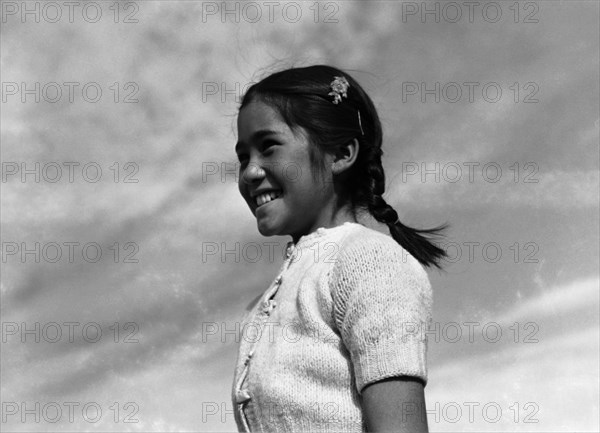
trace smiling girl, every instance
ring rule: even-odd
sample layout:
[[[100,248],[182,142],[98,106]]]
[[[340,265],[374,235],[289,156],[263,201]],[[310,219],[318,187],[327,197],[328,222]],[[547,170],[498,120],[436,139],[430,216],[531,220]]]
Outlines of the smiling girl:
[[[385,178],[381,162],[382,128],[372,100],[350,75],[334,67],[320,65],[278,72],[251,86],[243,97],[238,118],[238,141],[236,149],[240,164],[240,192],[255,217],[259,232],[265,236],[292,236],[281,271],[241,324],[245,332],[239,348],[232,393],[236,422],[240,431],[333,431],[356,432],[370,431],[427,432],[424,391],[427,379],[425,328],[431,319],[432,291],[424,266],[437,266],[446,253],[427,239],[442,229],[415,230],[400,223],[397,212],[384,200]],[[389,227],[391,237],[359,224],[358,217],[365,212]]]

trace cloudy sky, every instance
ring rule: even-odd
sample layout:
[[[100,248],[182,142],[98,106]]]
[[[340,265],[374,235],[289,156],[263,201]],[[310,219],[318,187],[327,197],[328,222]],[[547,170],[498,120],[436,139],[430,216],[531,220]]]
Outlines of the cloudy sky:
[[[434,290],[434,318],[439,332],[430,335],[429,380],[426,391],[430,431],[598,431],[599,295],[599,5],[596,1],[468,2],[288,2],[260,3],[168,1],[46,3],[1,1],[2,276],[1,283],[2,344],[1,367],[2,429],[15,431],[235,431],[229,396],[237,346],[233,332],[247,305],[267,288],[281,263],[281,252],[289,237],[263,238],[238,191],[235,170],[235,118],[240,92],[270,70],[325,62],[349,70],[374,99],[383,123],[387,198],[407,224],[424,228],[446,222],[451,224],[444,246],[451,256],[443,272],[429,271]],[[384,232],[386,228],[366,219],[363,224]]]

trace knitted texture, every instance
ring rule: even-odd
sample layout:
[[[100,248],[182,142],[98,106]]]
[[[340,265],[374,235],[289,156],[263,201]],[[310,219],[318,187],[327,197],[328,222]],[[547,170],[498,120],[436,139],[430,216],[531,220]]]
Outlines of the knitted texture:
[[[232,396],[236,421],[240,431],[265,432],[295,432],[300,431],[323,432],[364,432],[366,428],[360,402],[360,394],[366,385],[387,378],[397,376],[413,376],[427,382],[426,354],[427,344],[423,331],[431,320],[431,287],[426,273],[422,266],[391,237],[355,223],[346,223],[333,228],[319,230],[303,237],[293,246],[291,259],[285,262],[280,271],[280,284],[273,283],[242,321],[239,354],[235,371]],[[272,298],[277,305],[265,314],[263,302]],[[239,405],[240,390],[248,398],[243,405]],[[251,351],[251,357],[245,370],[243,365]]]

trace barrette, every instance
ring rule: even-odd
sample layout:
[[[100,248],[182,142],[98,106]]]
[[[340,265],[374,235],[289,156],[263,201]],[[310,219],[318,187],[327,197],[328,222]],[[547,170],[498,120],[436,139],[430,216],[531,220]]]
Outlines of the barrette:
[[[332,102],[335,104],[337,104],[342,101],[342,97],[347,97],[347,91],[349,87],[349,84],[347,80],[344,76],[334,76],[334,80],[330,84],[332,92],[328,93],[329,96],[333,96],[334,98]]]

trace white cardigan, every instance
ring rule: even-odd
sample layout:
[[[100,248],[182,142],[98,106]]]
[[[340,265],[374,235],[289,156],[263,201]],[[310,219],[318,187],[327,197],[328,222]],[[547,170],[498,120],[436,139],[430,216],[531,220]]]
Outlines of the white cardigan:
[[[265,432],[329,431],[363,432],[365,427],[359,395],[366,385],[392,376],[413,376],[427,382],[426,354],[427,350],[426,331],[431,319],[432,296],[430,283],[424,268],[391,237],[356,223],[347,223],[333,228],[321,228],[288,245],[288,254],[278,276],[241,323],[240,348],[234,376],[232,395],[236,423],[240,431]]]

